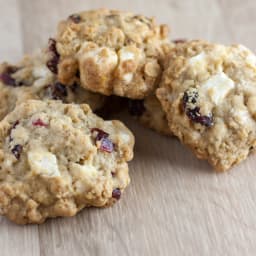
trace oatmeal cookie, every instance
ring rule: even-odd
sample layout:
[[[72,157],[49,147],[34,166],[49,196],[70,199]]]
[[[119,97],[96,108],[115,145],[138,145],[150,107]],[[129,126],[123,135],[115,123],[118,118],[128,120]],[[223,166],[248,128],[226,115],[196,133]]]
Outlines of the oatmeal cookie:
[[[145,17],[141,15],[135,15],[131,13],[112,10],[100,9],[101,10],[87,11],[72,15],[67,19],[61,22],[58,27],[58,32],[54,42],[55,44],[50,43],[48,66],[53,72],[58,75],[58,79],[62,84],[72,85],[76,77],[80,77],[81,82],[81,86],[89,90],[107,95],[114,95],[126,97],[134,99],[141,99],[150,94],[154,89],[162,72],[160,63],[163,57],[169,49],[168,31],[167,26],[163,25],[158,26],[154,19]]]
[[[111,205],[118,200],[130,181],[127,162],[131,160],[133,155],[134,136],[120,121],[105,121],[93,114],[88,105],[66,104],[59,101],[45,101],[29,100],[18,106],[0,122],[0,213],[18,224],[37,223],[43,223],[45,219],[60,216],[72,216],[85,207],[93,206],[100,207]]]
[[[57,78],[46,66],[48,55],[43,51],[38,51],[37,53],[31,56],[26,56],[21,62],[16,65],[12,65],[8,63],[4,63],[0,65],[0,95],[1,99],[0,106],[0,121],[8,113],[13,110],[16,105],[29,99],[38,99],[43,100],[52,99],[61,100],[66,103],[88,103],[93,110],[98,110],[104,105],[105,97],[101,95],[90,92],[79,85],[79,79],[75,80],[73,86],[67,87],[60,83]]]
[[[217,170],[224,171],[245,159],[254,148],[256,143],[256,56],[249,50],[243,46],[239,45],[226,46],[218,44],[214,44],[203,41],[192,41],[178,44],[171,52],[168,59],[161,86],[157,91],[157,95],[166,113],[170,129],[184,144],[189,146],[199,159],[207,159]]]

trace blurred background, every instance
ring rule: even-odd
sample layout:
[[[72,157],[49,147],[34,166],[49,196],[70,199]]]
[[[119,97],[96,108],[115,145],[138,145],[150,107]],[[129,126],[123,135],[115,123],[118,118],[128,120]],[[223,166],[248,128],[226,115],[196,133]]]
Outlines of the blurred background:
[[[45,44],[49,36],[55,34],[57,21],[65,18],[71,14],[80,10],[105,7],[131,11],[150,16],[155,16],[159,22],[168,24],[171,28],[171,38],[186,38],[205,39],[218,42],[227,43],[242,43],[254,50],[256,49],[255,43],[256,25],[256,0],[154,0],[77,0],[73,1],[69,0],[0,0],[1,7],[0,12],[1,21],[0,26],[1,33],[8,31],[4,38],[1,37],[2,41],[0,48],[0,53],[1,59],[9,59],[20,57],[24,51],[28,53]]]

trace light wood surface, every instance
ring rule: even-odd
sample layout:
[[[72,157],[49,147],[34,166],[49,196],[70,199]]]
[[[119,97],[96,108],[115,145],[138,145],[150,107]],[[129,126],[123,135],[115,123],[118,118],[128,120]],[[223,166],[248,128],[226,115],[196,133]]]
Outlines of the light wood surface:
[[[73,218],[60,218],[47,221],[44,225],[17,226],[0,216],[0,256],[48,256],[105,255],[136,256],[153,255],[256,255],[256,158],[252,156],[245,162],[231,171],[223,174],[215,174],[206,162],[195,160],[192,154],[175,139],[161,136],[136,124],[131,120],[125,119],[126,124],[133,130],[136,137],[135,158],[130,164],[131,184],[120,202],[110,209],[86,209]],[[75,0],[0,0],[0,31],[1,35],[0,54],[1,60],[18,60],[24,52],[28,53],[45,44],[49,36],[54,34],[56,22],[74,12],[85,9],[107,7],[133,11],[151,16],[156,16],[158,20],[172,26],[172,38],[201,38],[224,43],[242,43],[256,51],[256,0],[149,0],[140,1],[124,0]]]

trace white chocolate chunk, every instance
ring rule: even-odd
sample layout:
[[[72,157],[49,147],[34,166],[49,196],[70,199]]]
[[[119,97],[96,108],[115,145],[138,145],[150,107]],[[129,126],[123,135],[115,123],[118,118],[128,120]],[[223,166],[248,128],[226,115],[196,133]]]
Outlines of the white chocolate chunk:
[[[121,49],[119,52],[119,55],[120,61],[134,60],[135,58],[135,57],[134,53],[125,49]]]
[[[39,150],[33,150],[28,152],[28,161],[31,169],[33,173],[44,176],[49,177],[60,177],[60,173],[58,167],[57,160],[55,155],[42,149],[37,149]]]
[[[247,64],[253,67],[256,67],[256,57],[248,48],[243,45],[238,45],[239,49],[243,50],[241,51],[246,51],[248,54],[245,61],[246,61]]]
[[[41,78],[51,75],[51,74],[48,68],[47,67],[42,65],[43,66],[35,66],[33,69],[33,76],[37,78]]]
[[[118,51],[119,59],[118,70],[120,75],[120,79],[121,79],[127,84],[131,83],[134,77],[133,72],[136,70],[139,58],[141,57],[141,53],[139,49],[135,47],[126,47],[121,49],[120,49],[119,53]],[[124,67],[128,66],[123,64],[126,62],[127,62],[130,61],[133,63],[133,67],[132,70],[128,69],[128,70]]]
[[[254,126],[254,123],[252,118],[249,112],[245,109],[243,110],[239,110],[234,112],[233,114],[235,118],[237,121],[238,122],[242,125],[246,124],[247,126],[252,125]]]
[[[95,178],[98,174],[98,173],[97,169],[93,166],[89,164],[79,165],[81,164],[72,163],[71,166],[71,171],[72,175],[80,179],[81,178]]]
[[[230,90],[232,90],[235,86],[234,82],[224,73],[222,72],[213,76],[202,84],[200,90],[203,94],[207,94],[208,96],[212,101],[214,103],[217,105],[226,97]]]
[[[97,48],[89,51],[84,54],[83,57],[86,58],[92,58],[96,64],[97,63],[99,65],[103,64],[106,65],[114,66],[118,64],[117,63],[118,59],[116,54],[114,51],[104,47],[100,47],[102,48]]]
[[[191,58],[190,58],[188,62],[191,67],[193,67],[193,69],[200,69],[204,67],[205,67],[206,63],[206,54],[203,52],[199,54]]]
[[[123,78],[126,83],[130,83],[131,82],[133,78],[133,74],[131,73],[126,73],[123,77]]]
[[[249,54],[246,59],[247,64],[251,66],[256,68],[256,56],[252,54]]]
[[[121,132],[120,134],[119,132],[119,135],[121,139],[124,143],[129,144],[131,141],[131,136],[130,138],[129,134]]]

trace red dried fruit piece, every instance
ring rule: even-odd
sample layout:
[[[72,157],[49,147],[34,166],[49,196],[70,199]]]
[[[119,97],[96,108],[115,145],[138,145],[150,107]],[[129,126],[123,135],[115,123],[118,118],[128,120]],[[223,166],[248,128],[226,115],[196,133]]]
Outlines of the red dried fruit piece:
[[[9,139],[10,143],[13,139],[11,136],[11,131],[16,128],[16,127],[19,123],[19,120],[17,120],[12,126],[9,132],[10,132]]]
[[[52,56],[51,57],[47,62],[46,64],[49,69],[52,73],[57,74],[58,72],[58,68],[57,68],[59,61],[60,56],[57,50],[56,44],[56,40],[55,40],[51,38],[49,40],[48,46],[49,52],[50,52]]]
[[[201,115],[200,110],[200,109],[196,104],[198,100],[199,95],[197,90],[195,88],[191,88],[186,91],[185,92],[183,96],[182,101],[183,108],[186,114],[190,120],[196,123],[199,123],[207,127],[211,127],[213,124],[213,119],[212,115],[206,116]]]
[[[112,198],[114,198],[118,200],[121,198],[121,190],[118,188],[117,188],[113,190],[112,193]]]
[[[141,116],[144,112],[146,110],[144,105],[144,101],[142,100],[129,100],[128,103],[128,107],[129,113],[133,116]]]
[[[48,68],[52,73],[56,74],[58,73],[58,69],[57,67],[59,62],[59,58],[55,56],[53,56],[46,64]]]
[[[177,44],[182,43],[184,43],[188,40],[186,39],[177,39],[173,40],[173,43]]]
[[[201,108],[197,107],[193,109],[188,109],[186,112],[186,114],[189,118],[191,120],[194,122],[199,123],[202,125],[206,126],[207,127],[211,127],[213,124],[213,117],[211,116],[202,116],[200,113],[200,109]]]
[[[69,16],[69,19],[73,21],[73,22],[77,24],[81,22],[81,16],[77,14],[73,14]]]
[[[2,73],[1,75],[0,73],[0,79],[4,84],[12,86],[16,86],[16,82],[15,79],[12,78],[10,74],[6,73]]]
[[[40,119],[36,119],[38,120],[32,122],[33,125],[36,126],[46,127],[49,125],[45,123],[39,118]]]
[[[97,132],[96,138],[95,136],[96,143],[99,149],[102,151],[110,153],[113,152],[114,148],[113,142],[109,140],[109,134],[98,128],[92,128],[91,131],[93,133]]]
[[[19,70],[20,69],[14,66],[7,66],[2,74],[0,74],[0,80],[7,85],[8,85],[16,87],[24,85],[23,81],[19,81],[19,82],[15,80],[12,76],[12,74],[13,74]]]
[[[13,125],[11,129],[15,129],[18,124],[19,124],[19,120],[17,120]]]
[[[109,134],[98,128],[92,128],[91,131],[91,133],[97,132],[97,135],[95,139],[97,140],[101,140],[102,138],[106,138],[110,135]]]
[[[111,141],[107,138],[102,138],[100,142],[101,142],[100,146],[100,150],[103,151],[110,153],[113,152],[114,148],[114,146],[112,142],[113,141]]]
[[[19,144],[15,145],[11,151],[14,155],[16,158],[17,159],[19,160],[20,159],[20,155],[23,149],[24,148],[20,145]]]
[[[56,44],[56,40],[52,38],[50,38],[48,42],[48,47],[49,51],[53,52],[54,54],[59,55],[57,51]]]

